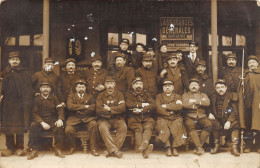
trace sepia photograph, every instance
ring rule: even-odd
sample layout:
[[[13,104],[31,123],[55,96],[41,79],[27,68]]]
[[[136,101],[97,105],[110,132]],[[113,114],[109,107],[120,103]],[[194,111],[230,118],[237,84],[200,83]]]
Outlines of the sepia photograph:
[[[146,168],[227,168],[260,168],[260,0],[0,0],[0,168]]]

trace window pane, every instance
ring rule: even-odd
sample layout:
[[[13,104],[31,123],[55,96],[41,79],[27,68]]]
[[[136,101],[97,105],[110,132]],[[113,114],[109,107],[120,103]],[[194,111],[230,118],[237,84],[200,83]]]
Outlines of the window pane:
[[[146,36],[147,35],[143,34],[136,33],[136,43],[141,43],[145,45],[146,47]]]
[[[29,46],[30,44],[30,36],[28,35],[22,35],[24,36],[19,36],[19,45],[22,46]]]
[[[222,36],[222,45],[225,46],[232,46],[232,37],[228,36]]]
[[[236,35],[236,46],[245,46],[246,44],[246,40],[245,36],[237,34]]]
[[[208,34],[209,47],[210,46],[212,46],[212,40],[211,42],[212,38],[211,34]],[[217,47],[219,45],[218,34],[217,36]]]
[[[130,32],[128,33],[122,33],[122,38],[125,38],[129,40],[129,44],[132,45],[133,42],[132,37],[134,33],[135,32]]]
[[[13,45],[11,46],[15,45],[15,37],[8,37],[6,40],[6,45]]]
[[[38,35],[34,35],[34,45],[37,46],[42,46],[43,44],[43,35],[41,34],[36,34]]]
[[[117,46],[118,46],[118,33],[108,33],[108,45]]]

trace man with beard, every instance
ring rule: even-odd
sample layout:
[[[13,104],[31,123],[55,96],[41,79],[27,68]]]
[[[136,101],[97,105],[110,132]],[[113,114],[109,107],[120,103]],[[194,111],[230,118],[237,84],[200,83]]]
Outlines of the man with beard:
[[[85,78],[87,82],[87,91],[91,94],[93,94],[95,99],[96,99],[97,95],[105,89],[104,84],[105,79],[107,75],[107,70],[103,69],[102,66],[102,58],[99,56],[96,56],[92,57],[92,68],[91,68],[86,71]]]
[[[125,140],[127,132],[127,127],[125,121],[125,103],[123,94],[114,87],[116,87],[116,83],[115,79],[110,76],[107,76],[105,82],[105,86],[106,90],[99,94],[96,101],[96,112],[98,116],[98,126],[100,134],[104,142],[107,149],[104,153],[106,157],[113,156],[120,158],[124,155],[123,154],[120,150]],[[111,128],[116,130],[116,135],[112,137],[111,132],[110,133]]]
[[[189,44],[189,54],[184,57],[184,61],[185,67],[187,71],[187,73],[189,76],[189,78],[193,78],[194,77],[196,72],[195,67],[196,69],[196,62],[202,59],[203,58],[201,54],[197,52],[198,48],[198,44],[194,41],[191,41]]]
[[[143,89],[150,93],[153,97],[154,99],[157,93],[158,88],[157,87],[157,73],[155,73],[153,69],[154,65],[154,59],[152,55],[145,53],[143,56],[143,60],[142,62],[143,66],[139,69],[136,72],[136,76],[138,76],[142,77],[143,87]]]
[[[161,71],[166,68],[167,68],[168,64],[167,65],[167,60],[169,56],[169,52],[168,54],[167,49],[168,51],[167,46],[166,44],[161,44],[158,49],[159,49],[160,53],[159,51],[158,59],[159,69]]]
[[[63,147],[64,131],[64,125],[63,123],[65,119],[64,114],[64,110],[58,99],[55,95],[51,94],[50,95],[51,89],[51,83],[48,81],[41,81],[40,86],[40,95],[38,95],[34,98],[34,102],[32,114],[33,121],[31,125],[30,134],[29,136],[30,142],[28,146],[33,149],[32,150],[32,151],[27,157],[28,160],[35,159],[33,158],[38,157],[38,152],[40,145],[40,136],[41,132],[45,131],[49,131],[54,132],[54,143],[55,155],[61,158],[65,158],[61,151],[62,147]]]
[[[142,64],[143,56],[144,51],[145,53],[145,46],[141,43],[137,43],[136,46],[136,51],[133,53],[132,58],[132,65],[134,69],[136,69],[141,68]]]
[[[216,92],[212,95],[211,99],[211,112],[209,115],[209,119],[211,120],[213,128],[213,134],[215,147],[214,148],[211,152],[211,154],[215,154],[218,153],[219,147],[220,135],[220,131],[222,130],[226,130],[230,138],[232,143],[231,152],[234,156],[238,156],[240,155],[237,148],[238,143],[239,139],[239,130],[240,128],[238,118],[238,112],[237,105],[238,97],[236,93],[233,93],[229,91],[227,91],[227,86],[225,80],[221,79],[218,79],[215,84],[216,88]]]
[[[30,124],[30,116],[32,99],[33,95],[32,90],[31,77],[28,71],[20,65],[20,59],[19,52],[15,51],[9,53],[9,65],[5,69],[0,75],[2,79],[2,86],[1,91],[2,95],[0,95],[1,105],[1,132],[5,134],[6,138],[6,142],[7,150],[1,152],[1,156],[7,156],[12,155],[15,151],[17,156],[21,156],[25,155],[23,150],[24,146],[24,134],[27,130]],[[14,134],[16,134],[16,138],[14,138]]]
[[[41,72],[36,72],[32,77],[32,82],[35,95],[36,95],[40,94],[39,87],[40,89],[40,84],[42,81],[42,80],[46,81],[45,80],[51,81],[50,82],[53,88],[52,91],[60,100],[62,96],[62,95],[57,94],[57,89],[61,86],[58,86],[58,77],[53,71],[54,65],[54,61],[50,58],[46,58],[44,62],[44,70],[40,71]]]
[[[183,94],[182,96],[182,100],[183,104],[182,105],[184,110],[184,124],[190,137],[193,141],[196,147],[196,152],[199,156],[200,155],[204,152],[203,145],[207,139],[209,135],[212,130],[212,126],[211,122],[207,116],[206,113],[205,108],[209,106],[210,105],[210,101],[207,95],[206,94],[199,91],[200,87],[199,84],[199,80],[193,77],[190,81],[189,88],[189,92]],[[200,139],[195,128],[197,123],[198,124],[202,127],[202,131],[200,137]]]
[[[259,92],[260,84],[260,69],[258,65],[258,59],[256,56],[252,55],[248,57],[248,69],[245,73],[245,78],[242,84],[244,84],[244,92],[242,85],[239,89],[239,108],[240,124],[241,128],[245,130],[246,132],[245,137],[248,137],[245,139],[246,143],[244,152],[250,152],[253,148],[254,147],[257,152],[260,153],[260,124],[259,120],[260,116],[260,90]],[[255,138],[255,146],[253,146],[253,142]]]
[[[188,81],[189,81],[187,73],[185,68],[183,67],[179,67],[178,65],[178,61],[177,57],[175,53],[171,53],[168,58],[168,66],[165,70],[164,68],[160,74],[158,83],[161,85],[162,85],[162,81],[166,79],[172,81],[174,84],[174,92],[177,94],[182,95],[184,92],[184,90],[188,90]]]
[[[196,62],[196,71],[195,78],[199,79],[200,87],[200,91],[203,93],[207,94],[208,97],[212,97],[211,96],[214,92],[215,89],[213,84],[213,80],[207,75],[206,70],[206,62],[204,60],[200,60]]]
[[[242,71],[241,67],[238,67],[236,66],[237,62],[237,57],[235,53],[231,53],[233,54],[228,54],[227,57],[226,64],[227,62],[227,67],[225,67],[220,71],[219,78],[224,79],[225,79],[227,84],[228,90],[232,91],[233,92],[237,92],[238,86],[240,80],[240,76],[242,72]]]
[[[81,74],[80,73],[76,71],[76,66],[75,59],[73,58],[69,58],[65,60],[66,66],[66,71],[61,74],[58,81],[60,87],[58,87],[58,95],[63,95],[59,98],[63,105],[65,106],[65,102],[67,102],[67,99],[68,95],[74,92],[75,92],[75,85],[76,81],[80,79],[81,78]]]
[[[98,142],[97,143],[98,129],[96,119],[95,109],[96,105],[95,106],[95,101],[92,95],[86,93],[86,81],[80,79],[76,81],[76,87],[75,85],[76,92],[69,95],[67,99],[67,106],[69,111],[69,115],[66,121],[66,125],[65,132],[69,147],[69,150],[67,154],[70,155],[74,153],[76,145],[75,138],[76,131],[80,130],[84,130],[88,131],[89,135],[89,139],[91,154],[94,156],[99,156],[99,153],[96,151]]]
[[[112,74],[115,78],[118,91],[125,93],[129,90],[130,90],[132,81],[134,77],[135,73],[134,69],[131,67],[126,67],[126,59],[125,55],[121,54],[122,53],[117,53],[115,56],[115,64],[114,68],[110,70],[110,74]]]
[[[133,90],[129,92],[126,96],[126,104],[128,108],[130,113],[128,115],[128,125],[130,129],[134,131],[135,137],[135,151],[138,152],[142,152],[142,154],[144,158],[148,158],[148,154],[153,150],[153,144],[149,144],[150,139],[151,139],[153,127],[154,127],[155,123],[154,119],[152,118],[155,108],[155,102],[150,93],[144,90],[143,89],[143,83],[141,78],[140,77],[136,77],[132,82],[132,86]]]
[[[128,50],[129,44],[129,40],[125,38],[123,38],[120,43],[119,47],[119,51],[118,51],[111,55],[110,59],[108,61],[108,66],[107,68],[109,69],[115,65],[115,58],[118,54],[125,55],[125,63],[126,61],[125,65],[128,66],[132,66],[132,56],[130,52]]]
[[[166,156],[170,157],[171,156],[177,156],[179,155],[177,149],[180,146],[184,144],[184,141],[182,137],[184,133],[183,128],[183,120],[181,114],[182,107],[182,103],[181,96],[174,93],[174,87],[173,82],[169,80],[165,80],[163,83],[163,92],[157,95],[156,98],[157,116],[156,127],[156,131],[158,134],[157,140],[160,141],[165,144],[166,149]],[[173,139],[172,143],[170,142],[170,138],[171,134]]]

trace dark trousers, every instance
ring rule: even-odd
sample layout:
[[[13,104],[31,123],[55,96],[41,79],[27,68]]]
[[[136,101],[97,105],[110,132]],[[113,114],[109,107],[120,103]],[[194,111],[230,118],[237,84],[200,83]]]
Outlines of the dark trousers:
[[[54,148],[61,149],[63,148],[64,134],[64,128],[62,127],[58,127],[54,125],[53,124],[49,130],[44,130],[41,124],[39,123],[33,123],[31,126],[31,128],[29,136],[29,146],[34,150],[39,150],[41,143],[40,144],[41,140],[40,142],[41,137],[41,133],[45,131],[52,132],[54,133]]]
[[[149,142],[152,135],[152,131],[154,127],[155,123],[154,119],[150,117],[149,118],[147,117],[144,121],[140,122],[134,117],[131,117],[128,121],[128,125],[130,129],[134,131],[135,137],[135,148],[138,148],[142,143],[143,142],[147,141]]]
[[[260,149],[260,131],[256,130],[247,130],[244,132],[244,136],[245,148],[251,149],[255,148],[256,150]],[[255,144],[252,143],[255,142]]]
[[[98,142],[97,144],[98,131],[97,122],[94,120],[93,120],[86,123],[81,122],[80,124],[74,125],[67,125],[65,129],[66,139],[70,147],[71,147],[75,148],[76,146],[75,135],[76,137],[76,131],[83,130],[84,130],[88,131],[89,135],[90,150],[95,150],[97,147]]]
[[[6,138],[6,143],[7,149],[14,151],[17,149],[23,149],[24,147],[24,134],[16,134],[16,139],[14,135],[15,134],[5,134]]]
[[[104,119],[100,119],[99,121],[98,119],[98,127],[102,138],[106,146],[108,151],[111,153],[115,152],[120,150],[125,140],[127,132],[127,127],[125,122],[124,119],[112,119],[108,120]],[[110,129],[113,128],[117,131],[116,132],[115,138],[113,138],[110,132]]]

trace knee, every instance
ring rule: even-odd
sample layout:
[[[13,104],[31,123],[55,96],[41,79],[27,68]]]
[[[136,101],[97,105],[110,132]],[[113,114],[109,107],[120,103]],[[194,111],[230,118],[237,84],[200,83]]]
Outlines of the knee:
[[[209,123],[204,126],[204,130],[208,132],[212,132],[213,128],[211,124],[212,123]]]
[[[89,128],[92,129],[93,128],[97,128],[97,122],[95,121],[91,121],[89,124]]]
[[[143,128],[146,130],[152,131],[153,129],[153,125],[151,124],[147,125]]]
[[[109,128],[105,125],[107,124],[102,123],[100,124],[99,124],[98,128],[100,133],[103,134],[101,133],[105,132],[109,131]]]
[[[65,130],[65,134],[73,134],[75,131],[75,129],[71,126],[66,126]]]
[[[119,131],[127,132],[127,127],[125,122],[121,122],[119,125],[118,130]]]

